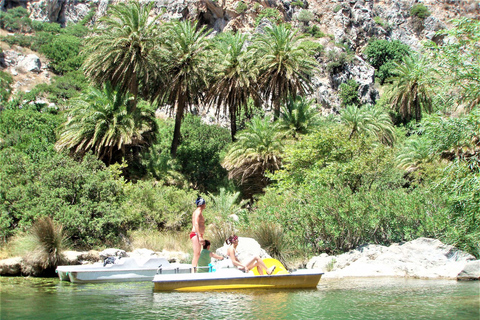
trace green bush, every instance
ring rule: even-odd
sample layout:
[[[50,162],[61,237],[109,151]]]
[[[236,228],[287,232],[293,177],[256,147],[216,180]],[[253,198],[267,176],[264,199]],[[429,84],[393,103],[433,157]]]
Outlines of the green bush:
[[[306,27],[304,32],[311,35],[313,37],[317,38],[321,38],[326,37],[326,33],[325,35],[317,25],[314,25],[310,27]]]
[[[314,14],[310,11],[303,9],[301,9],[297,17],[298,21],[302,22],[306,24],[314,19]]]
[[[185,118],[181,128],[182,134],[182,142],[177,151],[177,160],[181,168],[179,171],[185,176],[193,187],[203,192],[207,191],[216,192],[221,187],[227,185],[227,172],[220,164],[220,156],[231,140],[229,130],[215,125],[208,125],[203,123],[200,117],[188,115]]]
[[[0,10],[0,28],[4,29],[11,32],[26,32],[30,31],[32,22],[28,16],[28,11],[24,8],[20,6],[10,9],[5,12]]]
[[[255,21],[256,21],[255,25],[258,26],[260,22],[263,18],[265,18],[269,20],[273,23],[278,24],[282,22],[283,20],[283,16],[280,12],[280,11],[274,8],[263,8],[257,17]]]
[[[364,52],[366,59],[376,70],[376,76],[382,85],[385,81],[385,80],[392,76],[392,70],[394,70],[395,66],[394,62],[399,62],[406,56],[412,52],[409,46],[404,44],[397,40],[391,41],[374,39],[376,40],[370,41]]]
[[[410,14],[411,16],[415,16],[421,19],[424,19],[431,15],[431,13],[427,7],[423,4],[422,3],[418,3],[413,5],[410,10]]]
[[[38,94],[46,93],[48,101],[61,105],[67,103],[69,99],[76,97],[88,87],[88,81],[84,75],[80,70],[69,72],[63,75],[57,76],[53,79],[52,83],[48,84],[43,83],[36,86],[34,90]]]
[[[341,105],[345,107],[345,106],[350,105],[359,105],[360,101],[358,93],[359,84],[355,81],[356,80],[351,79],[346,82],[347,83],[342,83],[340,86],[340,93],[339,93],[341,101]]]
[[[122,205],[122,214],[125,218],[124,225],[130,230],[144,229],[148,230],[169,231],[182,230],[191,225],[191,219],[193,210],[195,209],[194,204],[197,194],[193,191],[184,190],[171,186],[165,186],[151,181],[139,181],[135,184],[129,183],[125,185],[125,193],[127,196]]]
[[[374,143],[372,139],[361,135],[348,139],[348,129],[340,125],[332,124],[321,128],[318,132],[306,136],[296,144],[288,146],[284,156],[284,169],[275,173],[271,178],[277,181],[276,185],[268,188],[265,196],[260,199],[253,215],[257,221],[279,221],[284,227],[288,242],[292,247],[317,254],[321,252],[336,253],[346,251],[364,243],[378,243],[383,244],[414,239],[418,237],[431,235],[432,218],[428,214],[435,209],[434,198],[424,189],[406,189],[402,171],[395,168],[392,148]]]
[[[302,0],[296,0],[294,1],[293,1],[289,4],[293,7],[298,7],[303,8],[305,4],[304,3]]]
[[[0,72],[0,105],[4,106],[4,104],[9,98],[11,94],[11,85],[13,82],[13,77],[8,73],[1,71]]]
[[[344,8],[343,7],[341,4],[338,4],[334,7],[333,12],[335,13],[337,13]]]
[[[80,38],[74,36],[61,34],[56,36],[49,42],[41,45],[40,50],[47,58],[51,60],[51,65],[56,72],[62,74],[67,72],[79,70],[82,64],[84,59],[80,52],[82,41]]]
[[[326,66],[327,72],[332,73],[338,72],[341,69],[347,64],[351,62],[353,59],[353,54],[345,52],[341,52],[340,54],[332,50],[327,52],[327,60],[329,61]]]
[[[247,11],[248,8],[245,2],[241,1],[239,1],[236,6],[236,9],[235,9],[238,14],[241,14]]]

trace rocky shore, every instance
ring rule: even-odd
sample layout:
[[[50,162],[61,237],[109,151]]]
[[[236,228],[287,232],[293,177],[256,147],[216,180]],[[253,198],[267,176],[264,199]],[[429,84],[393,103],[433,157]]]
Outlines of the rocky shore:
[[[335,256],[324,254],[311,258],[306,265],[308,269],[322,269],[324,273],[323,279],[332,279],[350,277],[397,277],[427,279],[476,280],[480,280],[480,260],[476,260],[474,256],[459,250],[438,240],[426,238],[420,238],[409,242],[398,244],[393,244],[389,247],[371,244],[362,246],[343,254]],[[65,264],[69,265],[86,264],[100,261],[110,256],[144,259],[152,256],[163,257],[172,262],[184,262],[190,259],[188,254],[181,252],[172,252],[168,251],[156,252],[146,249],[137,249],[132,252],[126,252],[120,249],[111,248],[100,252],[96,251],[81,252],[69,251],[64,252]],[[20,256],[0,261],[0,276],[42,276],[42,272],[26,264]],[[242,260],[254,255],[266,258],[270,257],[253,238],[240,238],[238,251]],[[217,254],[226,256],[226,246],[216,249]]]
[[[306,268],[318,268],[324,270],[324,278],[365,277],[400,277],[426,279],[441,279],[480,280],[480,261],[473,256],[452,246],[443,244],[440,240],[425,238],[419,238],[412,241],[400,244],[393,244],[389,247],[371,244],[362,246],[343,254],[336,256],[330,256],[324,253],[309,260]]]

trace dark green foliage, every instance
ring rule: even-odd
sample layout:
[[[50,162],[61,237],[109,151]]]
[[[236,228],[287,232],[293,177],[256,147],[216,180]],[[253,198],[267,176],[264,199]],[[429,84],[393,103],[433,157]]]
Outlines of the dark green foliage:
[[[238,14],[241,14],[247,11],[248,8],[245,2],[241,1],[239,1],[236,6],[236,9],[235,9]]]
[[[335,73],[342,69],[345,65],[351,62],[354,56],[350,53],[344,52],[338,53],[332,50],[327,52],[327,60],[329,61],[326,66],[327,71],[331,74]]]
[[[341,101],[341,106],[354,105],[359,105],[360,101],[358,93],[359,84],[353,79],[349,79],[346,84],[345,82],[340,85],[340,93],[339,93]]]
[[[420,236],[429,234],[427,213],[430,208],[421,191],[403,189],[404,181],[402,172],[393,166],[393,153],[391,149],[382,145],[374,144],[372,139],[362,135],[348,139],[349,129],[339,125],[330,125],[323,128],[314,134],[305,136],[301,141],[288,147],[284,157],[284,169],[273,175],[272,179],[278,180],[277,186],[268,190],[264,198],[260,201],[256,214],[260,219],[274,221],[279,220],[284,227],[290,243],[299,249],[317,253],[322,252],[335,252],[349,250],[363,243],[387,243],[413,239]]]
[[[84,60],[80,53],[79,55],[82,41],[80,38],[70,35],[61,34],[54,37],[51,41],[40,46],[40,52],[44,54],[51,61],[51,65],[56,72],[61,74],[72,71],[79,70]]]
[[[217,192],[220,187],[226,184],[227,171],[220,165],[220,154],[230,142],[230,135],[228,129],[222,128],[216,125],[208,125],[203,123],[200,117],[189,115],[185,117],[182,127],[182,142],[177,152],[177,160],[181,167],[180,171],[188,180],[192,184],[194,188],[203,192],[208,191],[213,192]]]
[[[410,14],[411,16],[415,16],[421,19],[424,19],[431,15],[431,14],[428,8],[422,3],[418,3],[413,5],[410,10]]]
[[[44,93],[47,95],[48,100],[54,103],[62,105],[66,103],[68,100],[78,96],[82,91],[86,90],[88,86],[88,82],[85,76],[79,69],[75,71],[69,72],[59,76],[55,77],[51,84],[40,84],[35,87],[35,90],[39,93],[37,94]]]
[[[125,225],[129,230],[136,229],[143,229],[164,231],[167,230],[180,230],[191,225],[191,214],[194,209],[193,203],[197,196],[195,191],[170,186],[166,186],[149,181],[140,181],[135,184],[128,184],[125,186],[126,196],[122,206],[122,211],[125,218]]]
[[[4,29],[11,32],[25,32],[30,30],[31,26],[31,21],[28,17],[28,11],[24,8],[20,6],[8,10],[5,12],[0,10],[0,28]]]
[[[11,85],[13,82],[13,77],[8,73],[1,71],[0,72],[0,106],[3,106],[4,104],[9,98],[11,94]]]
[[[304,28],[304,32],[312,36],[313,37],[317,38],[321,38],[326,36],[320,29],[317,25],[313,25],[313,26],[306,27]]]
[[[372,40],[366,48],[364,53],[368,61],[376,70],[376,76],[382,85],[388,77],[392,77],[392,70],[395,69],[395,62],[401,62],[403,58],[411,53],[411,49],[406,45],[397,40],[392,41],[382,40]]]
[[[296,0],[294,1],[293,1],[289,4],[293,7],[298,7],[303,8],[304,6],[304,2],[301,0]]]
[[[278,24],[282,22],[283,20],[283,15],[277,9],[273,8],[263,8],[257,17],[255,21],[256,21],[256,26],[258,26],[258,25],[263,18],[265,18],[269,20],[273,23]]]

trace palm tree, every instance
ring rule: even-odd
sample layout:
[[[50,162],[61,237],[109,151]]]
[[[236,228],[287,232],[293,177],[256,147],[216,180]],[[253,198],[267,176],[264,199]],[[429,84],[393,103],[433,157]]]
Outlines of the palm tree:
[[[130,95],[124,95],[119,91],[115,91],[108,82],[101,90],[92,88],[89,92],[78,99],[75,106],[67,113],[68,119],[62,126],[60,132],[60,137],[56,144],[57,151],[66,150],[82,155],[91,150],[108,165],[119,161],[128,153],[136,152],[142,146],[148,146],[154,141],[157,128],[154,112],[140,107],[133,109],[133,105],[129,103],[134,98]]]
[[[236,120],[238,115],[242,109],[248,112],[248,100],[251,98],[258,100],[256,85],[256,75],[257,71],[254,63],[248,63],[254,61],[247,56],[247,52],[244,48],[247,41],[247,35],[239,33],[234,34],[226,32],[219,35],[215,44],[216,49],[217,63],[219,69],[207,95],[207,101],[216,105],[218,112],[223,107],[225,113],[227,109],[230,116],[230,124],[232,141],[235,141],[235,135],[237,131]]]
[[[425,162],[428,162],[431,157],[430,152],[430,146],[428,140],[421,136],[412,136],[410,139],[406,140],[404,146],[400,150],[396,158],[396,162],[398,167],[408,171],[413,171],[417,169],[419,165]]]
[[[273,123],[267,118],[254,117],[244,130],[240,131],[237,135],[237,141],[232,144],[223,161],[222,166],[229,171],[229,179],[234,179],[239,181],[245,197],[251,198],[255,194],[261,193],[268,184],[270,179],[265,176],[266,172],[273,172],[281,168],[281,154],[283,150],[283,146],[282,141],[283,135],[279,129],[278,123]]]
[[[349,139],[351,139],[356,133],[360,134],[375,135],[383,143],[390,145],[392,145],[395,140],[395,135],[393,123],[388,113],[380,109],[369,105],[361,107],[357,107],[353,105],[350,105],[341,111],[341,121],[351,128]]]
[[[314,100],[308,100],[300,95],[295,98],[289,97],[285,105],[282,109],[279,121],[281,129],[292,135],[295,138],[299,134],[305,134],[318,124],[318,112],[312,106]]]
[[[433,70],[427,65],[427,61],[422,57],[413,55],[404,57],[402,64],[395,62],[396,68],[391,72],[395,75],[389,80],[393,81],[390,91],[390,101],[392,108],[398,111],[404,122],[409,122],[413,117],[416,121],[420,121],[422,116],[422,110],[429,112],[432,110],[432,96]]]
[[[130,1],[126,3],[120,3],[109,8],[108,14],[101,19],[93,34],[87,38],[84,52],[86,59],[83,66],[85,73],[99,84],[109,82],[123,94],[129,91],[135,96],[132,102],[135,106],[141,83],[147,83],[157,72],[156,40],[158,36],[156,19],[150,19],[149,14],[155,3],[142,4],[137,1]]]
[[[250,49],[251,49],[259,68],[259,84],[265,100],[271,100],[276,119],[279,116],[281,103],[286,100],[288,96],[304,95],[312,91],[310,78],[318,65],[315,59],[312,49],[306,46],[302,37],[297,35],[298,30],[293,30],[284,25],[274,25],[265,28],[265,32],[256,36]]]
[[[208,50],[209,43],[207,39],[206,26],[197,29],[197,23],[193,23],[189,21],[176,21],[166,24],[163,34],[163,40],[161,51],[164,67],[167,77],[168,89],[161,87],[152,95],[160,101],[167,104],[176,109],[174,135],[171,147],[171,154],[175,159],[177,148],[180,142],[180,129],[185,109],[201,100],[203,94],[206,89],[211,67],[208,61],[211,55]]]

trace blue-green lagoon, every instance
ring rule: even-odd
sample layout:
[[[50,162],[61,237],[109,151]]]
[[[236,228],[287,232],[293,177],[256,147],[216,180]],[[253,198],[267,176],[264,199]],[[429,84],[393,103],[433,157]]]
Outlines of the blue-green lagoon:
[[[74,284],[53,279],[10,277],[0,277],[1,309],[0,316],[1,320],[20,319],[207,319],[401,319],[480,319],[480,282],[459,282],[451,280],[427,280],[388,278],[363,278],[332,280],[322,279],[315,290],[248,290],[192,293],[166,292],[154,292],[152,282],[88,284]]]

